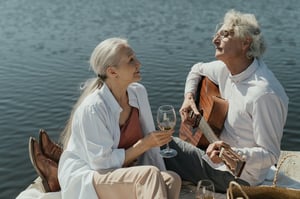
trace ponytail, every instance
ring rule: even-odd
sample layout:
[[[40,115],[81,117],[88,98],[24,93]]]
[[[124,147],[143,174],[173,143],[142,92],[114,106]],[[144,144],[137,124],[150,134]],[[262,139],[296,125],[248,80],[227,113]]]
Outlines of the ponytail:
[[[71,133],[73,117],[75,112],[80,105],[87,96],[93,92],[98,88],[101,88],[102,84],[103,86],[103,82],[99,77],[97,78],[92,78],[87,80],[80,88],[81,91],[82,89],[82,92],[79,98],[76,103],[73,107],[72,111],[65,127],[60,136],[60,143],[64,148],[66,147],[70,137]]]
[[[101,42],[94,50],[90,58],[90,65],[96,75],[99,77],[97,78],[88,79],[81,88],[82,93],[78,100],[74,106],[71,113],[66,125],[60,136],[60,142],[64,148],[66,147],[70,137],[72,130],[72,123],[75,112],[80,105],[83,101],[88,95],[96,90],[96,89],[101,87],[105,81],[107,77],[106,75],[106,71],[109,66],[116,67],[120,60],[119,53],[120,49],[124,46],[129,46],[126,39],[118,38],[110,38]]]

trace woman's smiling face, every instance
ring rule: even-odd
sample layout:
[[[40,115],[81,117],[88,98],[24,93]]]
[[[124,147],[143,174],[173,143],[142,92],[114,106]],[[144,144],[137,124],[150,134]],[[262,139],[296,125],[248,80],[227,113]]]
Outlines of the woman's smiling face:
[[[141,64],[137,58],[134,52],[130,47],[126,46],[125,46],[121,48],[119,52],[120,60],[116,68],[116,72],[118,73],[118,79],[125,83],[129,83],[137,82],[141,80],[141,76],[140,71]]]

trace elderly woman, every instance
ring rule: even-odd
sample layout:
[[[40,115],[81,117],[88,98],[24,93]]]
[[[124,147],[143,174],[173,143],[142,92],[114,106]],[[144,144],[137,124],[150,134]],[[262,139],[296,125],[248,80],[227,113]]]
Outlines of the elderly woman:
[[[78,101],[75,105],[68,123],[63,134],[64,150],[60,158],[58,168],[58,176],[62,198],[99,198],[103,199],[122,198],[146,198],[175,199],[180,197],[181,179],[176,173],[166,170],[164,162],[159,152],[161,147],[170,141],[173,130],[156,132],[146,90],[139,82],[141,78],[140,69],[141,65],[126,40],[119,38],[110,38],[100,43],[94,50],[90,59],[90,64],[98,77],[88,81],[85,89]],[[32,141],[33,156],[37,156],[36,161],[38,168],[43,170],[38,174],[49,175],[42,178],[49,181],[50,191],[57,190],[55,167],[53,163],[50,169],[44,167],[43,162],[46,158],[42,158],[36,141]]]
[[[221,97],[228,101],[229,107],[223,130],[220,136],[221,141],[217,141],[210,144],[205,152],[182,141],[177,139],[169,145],[176,149],[179,154],[174,158],[165,160],[168,169],[176,171],[183,179],[191,181],[195,183],[203,178],[211,179],[214,183],[217,191],[221,192],[225,192],[230,181],[235,180],[235,178],[224,165],[219,155],[222,147],[228,144],[235,150],[243,153],[246,161],[245,166],[238,181],[242,184],[256,185],[263,182],[270,167],[276,163],[280,154],[280,145],[284,126],[286,121],[288,106],[288,98],[283,87],[266,65],[261,58],[265,50],[265,45],[259,25],[254,15],[242,13],[234,10],[229,10],[225,15],[223,22],[217,31],[212,41],[215,47],[215,57],[219,60],[208,63],[197,63],[191,69],[186,81],[184,101],[180,110],[181,116],[183,121],[189,121],[188,117],[191,110],[198,114],[194,98],[198,83],[204,75],[219,86]],[[186,164],[179,164],[182,162]]]

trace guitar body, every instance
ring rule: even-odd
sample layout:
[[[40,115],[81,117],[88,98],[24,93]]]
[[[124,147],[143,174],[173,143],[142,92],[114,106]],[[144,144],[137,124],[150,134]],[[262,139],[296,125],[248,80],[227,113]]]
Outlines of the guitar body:
[[[192,126],[187,125],[182,122],[180,128],[179,137],[184,140],[204,150],[208,147],[209,143],[211,143],[220,140],[219,137],[222,130],[227,113],[228,109],[228,102],[220,97],[219,90],[217,86],[211,81],[207,77],[203,77],[199,85],[197,93],[199,94],[195,100],[195,103],[198,104],[198,108],[200,111],[200,115],[195,115],[193,111],[191,111],[189,116],[193,121]],[[230,172],[236,177],[240,177],[246,163],[245,158],[240,154],[235,151],[229,146],[221,146],[219,156],[227,167]],[[192,131],[197,130],[194,132]]]
[[[228,109],[228,102],[220,97],[219,89],[217,85],[216,85],[210,80],[204,76],[199,84],[195,101],[198,106],[198,108],[202,114],[204,118],[218,137],[219,137],[221,132],[223,128],[224,122],[225,121]],[[202,149],[206,149],[209,144],[209,142],[198,127],[194,133],[193,131],[194,129],[187,125],[182,122],[180,128],[179,133],[179,137],[184,140]]]

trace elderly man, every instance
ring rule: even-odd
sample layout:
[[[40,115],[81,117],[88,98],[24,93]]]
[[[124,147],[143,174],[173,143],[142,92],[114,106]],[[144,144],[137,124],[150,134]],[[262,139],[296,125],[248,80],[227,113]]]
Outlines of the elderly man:
[[[198,63],[194,65],[189,73],[186,81],[184,101],[180,110],[180,113],[183,121],[187,120],[191,110],[199,114],[194,100],[195,93],[200,80],[205,76],[218,85],[221,97],[228,101],[229,106],[223,129],[220,136],[220,141],[214,142],[210,144],[205,152],[179,139],[175,138],[169,145],[178,151],[177,157],[165,160],[167,168],[175,171],[185,180],[191,181],[195,183],[202,179],[211,179],[215,185],[216,191],[221,192],[225,192],[230,181],[235,180],[235,176],[233,176],[223,164],[219,156],[220,150],[225,143],[231,146],[233,150],[242,152],[246,158],[246,163],[238,182],[242,184],[256,185],[262,183],[265,178],[270,167],[276,163],[280,154],[280,145],[288,109],[288,98],[283,88],[280,83],[262,60],[261,57],[265,50],[265,45],[259,25],[254,15],[242,13],[234,10],[230,10],[225,15],[223,22],[214,36],[212,41],[216,49],[215,57],[219,60],[207,63]]]

